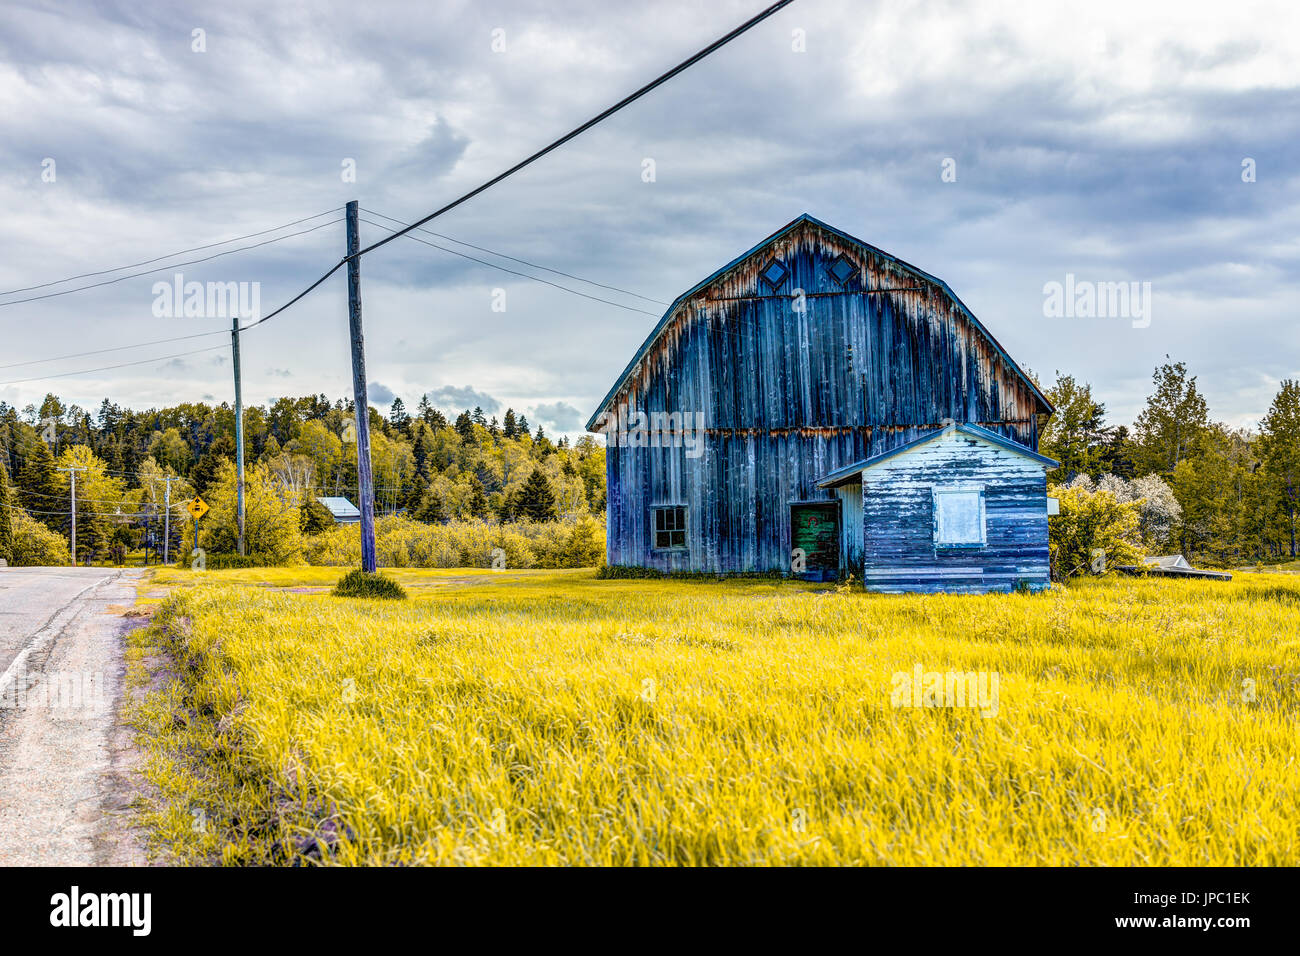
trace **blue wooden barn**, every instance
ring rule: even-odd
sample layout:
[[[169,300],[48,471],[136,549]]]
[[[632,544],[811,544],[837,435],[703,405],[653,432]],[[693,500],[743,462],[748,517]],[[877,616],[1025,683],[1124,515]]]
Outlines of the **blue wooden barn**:
[[[876,590],[981,591],[1045,587],[1048,581],[1046,471],[1056,463],[1036,453],[1040,423],[1052,410],[1049,401],[943,281],[805,214],[676,298],[587,424],[607,439],[607,558],[609,565],[715,573],[778,571],[822,580],[852,574]]]

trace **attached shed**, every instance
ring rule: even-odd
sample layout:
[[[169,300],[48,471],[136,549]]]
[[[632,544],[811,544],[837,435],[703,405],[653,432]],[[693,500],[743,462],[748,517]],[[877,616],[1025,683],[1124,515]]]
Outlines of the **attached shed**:
[[[1050,582],[1045,475],[1059,463],[979,426],[958,423],[929,433],[892,450],[842,468],[824,478],[818,485],[837,492],[847,523],[861,526],[851,528],[857,550],[854,566],[860,567],[866,588],[881,591],[987,592],[1045,588]]]
[[[781,572],[822,580],[859,572],[875,548],[877,566],[889,549],[867,534],[862,514],[879,510],[878,502],[863,497],[861,478],[828,486],[821,481],[841,470],[934,435],[949,422],[971,425],[1035,456],[1041,419],[1053,410],[1042,392],[943,281],[809,215],[802,215],[677,297],[606,395],[587,426],[607,439],[607,558],[609,565],[711,573]],[[914,572],[898,577],[899,586],[936,587],[935,577]],[[1046,500],[1040,472],[1035,505],[1046,533]],[[987,587],[999,587],[1016,576],[1009,570],[984,577]],[[960,578],[961,589],[975,590],[978,577]]]

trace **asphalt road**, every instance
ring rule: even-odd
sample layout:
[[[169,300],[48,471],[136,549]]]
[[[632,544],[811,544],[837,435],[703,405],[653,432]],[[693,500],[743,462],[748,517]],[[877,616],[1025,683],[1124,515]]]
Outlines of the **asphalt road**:
[[[140,571],[93,568],[0,568],[0,866],[126,864],[144,862],[134,832],[124,825],[126,807],[133,796],[131,735],[118,718],[125,668],[122,637],[136,621],[122,616],[133,603]]]

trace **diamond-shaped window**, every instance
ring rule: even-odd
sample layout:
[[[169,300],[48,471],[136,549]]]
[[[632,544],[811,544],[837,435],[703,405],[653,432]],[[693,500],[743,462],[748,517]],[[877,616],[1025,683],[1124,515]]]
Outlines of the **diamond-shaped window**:
[[[858,266],[841,253],[830,265],[828,271],[832,278],[841,285],[845,285],[858,271]]]
[[[760,274],[763,279],[775,290],[781,286],[788,274],[788,270],[780,261],[773,259],[764,267]]]

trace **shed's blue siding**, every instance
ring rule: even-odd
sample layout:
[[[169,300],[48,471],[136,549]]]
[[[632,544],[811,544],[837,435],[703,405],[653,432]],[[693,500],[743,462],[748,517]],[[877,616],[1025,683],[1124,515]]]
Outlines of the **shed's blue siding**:
[[[1021,587],[1038,590],[1049,584],[1048,534],[1044,464],[969,435],[950,432],[862,472],[863,520],[863,581],[869,589],[888,591],[1006,592]],[[980,548],[944,549],[935,545],[933,491],[947,487],[980,488],[985,496],[986,545]]]
[[[626,407],[641,413],[704,413],[703,455],[690,458],[685,448],[609,447],[607,455],[608,519],[607,556],[610,564],[714,572],[790,570],[790,503],[837,499],[837,492],[817,487],[819,477],[917,438],[950,420],[978,423],[1030,449],[1037,446],[1039,414],[1051,408],[1009,357],[940,281],[809,217],[803,217],[675,302],[593,418],[591,427],[602,431],[600,417]],[[650,508],[668,504],[688,507],[688,546],[683,552],[653,549]],[[830,276],[828,266],[843,253],[858,267],[843,287]],[[758,273],[775,256],[790,272],[773,290]],[[855,529],[841,545],[846,568],[856,567],[863,548]],[[859,501],[842,506],[843,521],[861,514]]]

